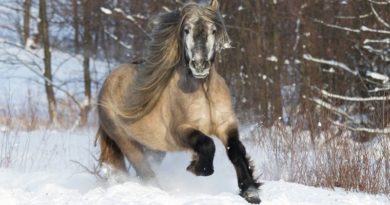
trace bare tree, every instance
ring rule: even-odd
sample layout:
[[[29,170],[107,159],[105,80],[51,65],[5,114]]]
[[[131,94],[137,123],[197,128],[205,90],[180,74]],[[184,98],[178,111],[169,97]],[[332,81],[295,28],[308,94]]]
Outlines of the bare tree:
[[[78,53],[80,48],[79,32],[79,25],[78,8],[78,0],[72,0],[72,5],[73,19],[74,37],[74,44],[76,53]]]
[[[332,29],[339,33],[339,36],[352,36],[342,44],[347,45],[352,42],[352,50],[344,49],[338,49],[347,54],[347,56],[340,54],[332,55],[335,57],[329,57],[325,54],[316,54],[316,56],[307,53],[302,56],[307,61],[320,64],[323,71],[333,76],[332,82],[336,86],[311,85],[312,89],[322,96],[322,100],[316,97],[308,98],[313,102],[324,109],[329,111],[338,117],[332,117],[329,121],[336,126],[350,130],[354,132],[353,138],[359,141],[366,141],[371,139],[376,136],[390,133],[390,109],[387,105],[389,100],[390,82],[389,62],[390,62],[388,46],[390,42],[387,37],[390,32],[389,14],[386,12],[390,5],[390,2],[384,2],[366,0],[357,2],[350,7],[355,9],[355,16],[338,15],[338,18],[343,20],[342,23],[335,23],[320,19],[314,19],[314,22],[323,28],[328,30]],[[344,80],[348,79],[346,86],[341,86]],[[359,9],[363,9],[364,13],[358,13]]]
[[[29,39],[30,31],[30,24],[31,6],[31,0],[24,0],[23,5],[23,29],[22,33],[23,37],[23,44],[26,44],[28,37]]]
[[[48,105],[48,110],[51,124],[52,123],[56,123],[57,119],[57,105],[55,97],[54,89],[53,88],[52,81],[51,58],[50,43],[47,16],[47,12],[46,1],[44,0],[40,0],[39,3],[39,15],[40,19],[39,28],[40,35],[42,38],[42,42],[44,50],[44,68],[45,88],[47,97]]]
[[[84,58],[83,62],[84,84],[84,101],[82,109],[80,115],[80,126],[84,126],[87,124],[88,120],[88,115],[91,109],[91,86],[90,65],[91,49],[92,45],[91,26],[91,10],[92,4],[91,6],[92,1],[90,0],[84,0],[83,5],[83,24],[84,28],[83,49],[83,54]]]

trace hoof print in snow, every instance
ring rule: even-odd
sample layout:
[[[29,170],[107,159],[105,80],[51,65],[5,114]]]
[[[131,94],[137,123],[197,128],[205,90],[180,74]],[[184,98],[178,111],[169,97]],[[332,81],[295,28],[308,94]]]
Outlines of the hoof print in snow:
[[[195,161],[191,161],[190,165],[187,167],[187,171],[192,172],[194,175],[199,176],[208,176],[212,175],[214,171],[213,166],[212,164],[208,166],[204,165],[203,163],[199,163],[199,161],[193,160]]]
[[[244,190],[240,195],[247,201],[252,204],[260,204],[261,202],[258,191],[258,189],[253,187],[248,188],[245,192]]]

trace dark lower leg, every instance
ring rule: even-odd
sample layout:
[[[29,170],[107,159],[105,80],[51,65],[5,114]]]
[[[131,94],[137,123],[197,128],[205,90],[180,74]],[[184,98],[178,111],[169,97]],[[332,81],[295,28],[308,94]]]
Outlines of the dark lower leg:
[[[214,143],[212,139],[201,132],[197,130],[194,130],[189,133],[185,139],[185,145],[191,149],[195,152],[195,156],[190,165],[186,168],[193,173],[198,176],[208,176],[214,173],[213,165],[213,161],[215,152],[215,147]]]
[[[253,168],[248,157],[247,157],[245,148],[239,139],[238,129],[233,129],[228,132],[228,140],[226,146],[228,156],[235,168],[238,180],[238,185],[241,191],[241,195],[245,195],[248,189],[255,189],[257,190],[260,185],[253,176]]]

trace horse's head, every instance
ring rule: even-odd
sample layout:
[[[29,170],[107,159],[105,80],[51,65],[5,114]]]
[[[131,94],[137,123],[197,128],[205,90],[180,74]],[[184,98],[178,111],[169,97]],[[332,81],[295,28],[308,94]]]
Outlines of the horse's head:
[[[218,0],[212,0],[210,5],[204,6],[196,4],[189,4],[183,7],[182,12],[183,19],[182,22],[181,31],[184,53],[184,57],[187,67],[195,78],[207,78],[215,58],[216,52],[221,50],[221,49],[229,47],[229,38],[226,32],[222,18],[219,12],[219,5]]]

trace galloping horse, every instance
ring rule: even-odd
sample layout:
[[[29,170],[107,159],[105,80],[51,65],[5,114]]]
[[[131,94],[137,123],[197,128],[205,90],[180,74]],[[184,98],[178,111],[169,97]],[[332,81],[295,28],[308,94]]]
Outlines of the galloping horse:
[[[98,110],[100,125],[98,134],[101,149],[100,164],[106,164],[118,170],[126,171],[124,156],[126,157],[141,178],[145,180],[153,179],[155,175],[146,157],[146,151],[153,150],[162,152],[185,151],[190,151],[194,154],[192,160],[187,170],[198,176],[208,176],[214,173],[213,164],[215,145],[210,136],[214,135],[223,142],[228,156],[235,168],[241,195],[250,203],[260,203],[258,191],[260,184],[253,176],[253,167],[239,138],[238,125],[232,106],[229,90],[224,80],[217,72],[215,65],[216,53],[229,46],[230,42],[223,20],[219,11],[219,0],[212,0],[210,4],[187,3],[179,10],[159,15],[155,22],[144,63],[122,65],[111,73],[107,78],[98,97]]]

